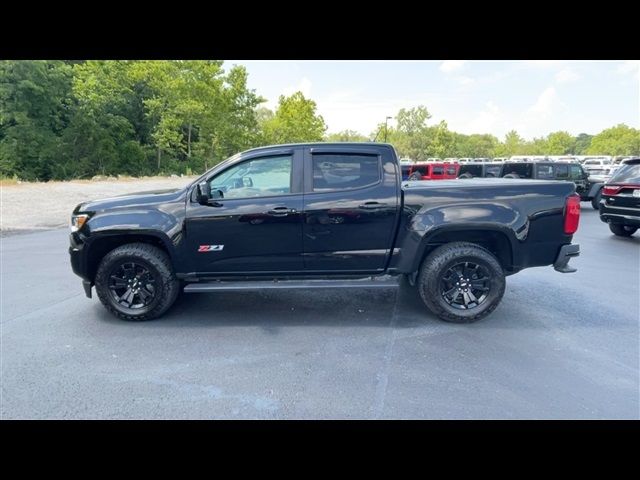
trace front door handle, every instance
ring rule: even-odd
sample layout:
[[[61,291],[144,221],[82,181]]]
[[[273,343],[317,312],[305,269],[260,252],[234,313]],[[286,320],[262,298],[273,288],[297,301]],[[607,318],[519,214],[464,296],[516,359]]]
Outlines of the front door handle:
[[[359,205],[359,208],[364,209],[378,209],[386,207],[386,203],[374,202],[366,202],[363,204]]]
[[[285,206],[279,206],[267,211],[267,214],[271,216],[282,217],[286,216],[290,214],[296,213],[296,209],[291,209]]]

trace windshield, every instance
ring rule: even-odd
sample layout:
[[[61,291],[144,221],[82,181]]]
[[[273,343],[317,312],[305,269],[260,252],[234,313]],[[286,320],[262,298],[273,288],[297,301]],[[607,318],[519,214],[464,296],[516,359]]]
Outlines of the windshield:
[[[640,164],[635,164],[631,165],[624,165],[618,169],[609,181],[612,183],[625,183],[640,184]]]

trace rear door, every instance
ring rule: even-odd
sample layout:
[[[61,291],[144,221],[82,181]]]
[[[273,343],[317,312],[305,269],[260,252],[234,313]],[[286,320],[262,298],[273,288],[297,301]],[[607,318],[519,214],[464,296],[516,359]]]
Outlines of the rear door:
[[[379,149],[365,148],[360,149],[348,148],[338,150],[327,147],[306,149],[304,166],[305,180],[303,239],[304,261],[305,270],[310,273],[327,272],[383,272],[389,255],[398,216],[399,197],[398,182],[399,168],[390,158],[385,158]]]

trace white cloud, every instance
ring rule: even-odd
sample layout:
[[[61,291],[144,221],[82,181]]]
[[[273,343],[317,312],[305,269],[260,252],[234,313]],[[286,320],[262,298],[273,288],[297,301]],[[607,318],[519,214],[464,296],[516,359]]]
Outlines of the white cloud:
[[[289,96],[299,91],[307,98],[310,98],[311,95],[312,83],[310,79],[304,76],[297,85],[289,86],[284,89],[281,94],[287,96]]]
[[[535,104],[528,109],[528,113],[542,116],[546,116],[550,114],[554,108],[557,102],[557,93],[555,87],[548,87],[539,95],[537,100]]]
[[[466,61],[458,60],[446,60],[448,61],[443,61],[439,68],[442,72],[449,73],[459,70],[464,66],[465,62]]]
[[[457,81],[460,85],[467,86],[474,84],[477,81],[473,78],[468,76],[461,76],[456,78]]]
[[[555,77],[556,81],[560,84],[569,83],[576,81],[583,77],[577,73],[569,67],[565,67],[556,74]]]
[[[522,61],[521,64],[523,66],[535,69],[543,69],[556,68],[561,66],[566,62],[558,60],[530,60],[526,61]]]
[[[640,61],[636,60],[630,60],[624,62],[618,66],[617,71],[620,74],[626,75],[627,74],[633,74],[636,79],[640,78]]]
[[[303,93],[303,94],[307,99],[311,98],[312,83],[310,79],[305,76],[298,83],[294,85],[290,85],[282,89],[279,94],[272,98],[267,101],[263,106],[273,111],[277,110],[279,97],[280,95],[289,96],[299,91]]]
[[[485,108],[476,115],[465,125],[461,127],[462,133],[470,134],[475,133],[487,133],[494,132],[500,127],[503,122],[503,114],[499,107],[492,101],[488,101],[485,105]]]

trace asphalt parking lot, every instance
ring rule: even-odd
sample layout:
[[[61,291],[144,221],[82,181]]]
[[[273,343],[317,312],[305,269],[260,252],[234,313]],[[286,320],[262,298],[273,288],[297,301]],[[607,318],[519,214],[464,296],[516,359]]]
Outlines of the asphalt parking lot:
[[[448,418],[640,419],[640,233],[629,239],[615,238],[588,203],[583,203],[581,226],[574,241],[581,244],[582,256],[572,261],[579,273],[559,274],[550,267],[527,270],[508,278],[504,300],[492,316],[472,325],[455,325],[441,322],[425,310],[416,293],[406,285],[397,291],[346,290],[200,294],[184,295],[166,316],[150,323],[126,323],[113,318],[98,301],[85,298],[79,279],[71,272],[67,250],[68,231],[61,229],[2,238],[1,356],[2,384],[1,414],[3,419],[43,418],[50,419],[181,418],[207,419]]]

